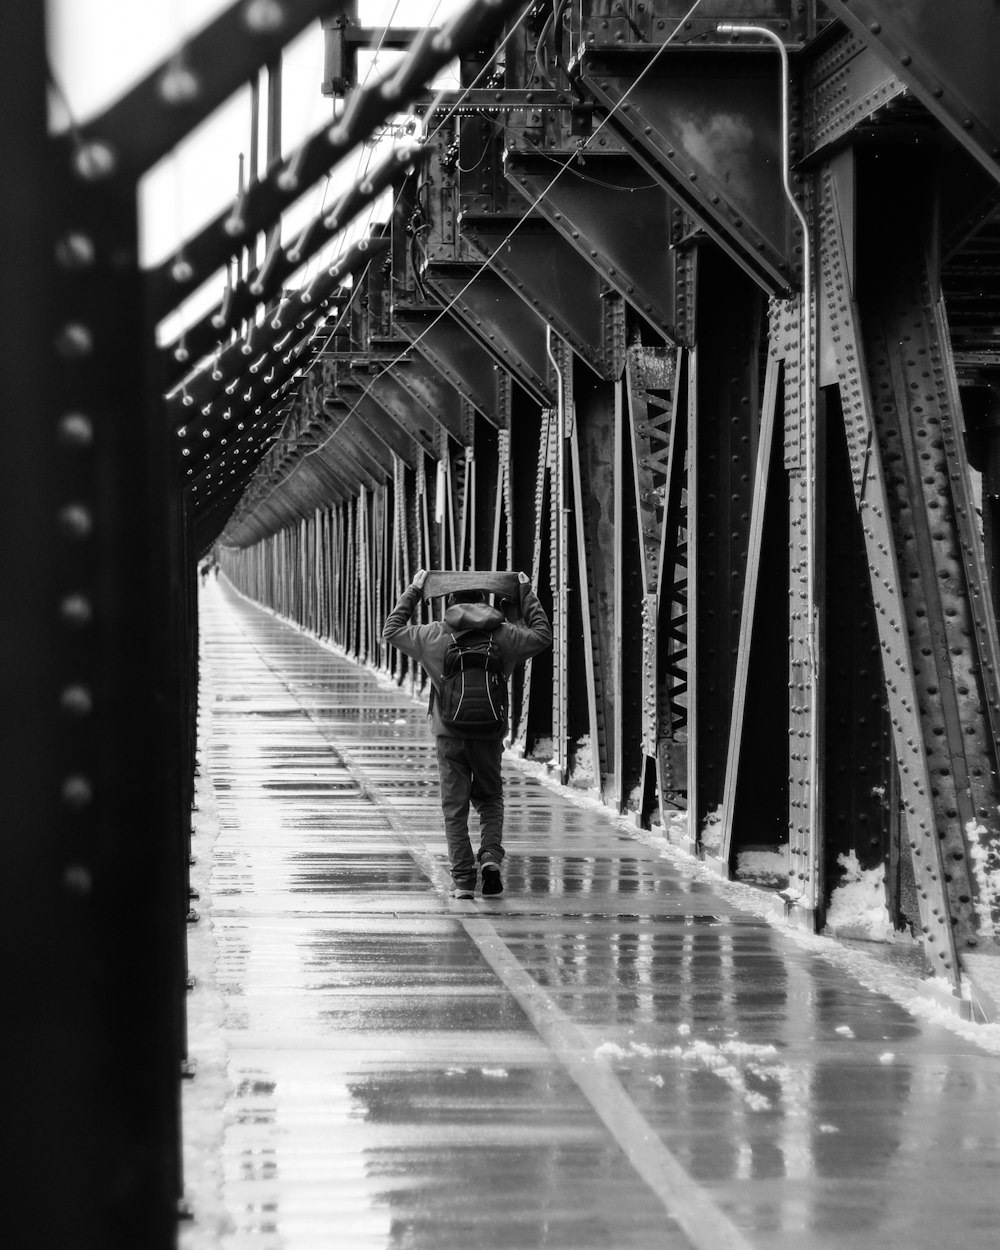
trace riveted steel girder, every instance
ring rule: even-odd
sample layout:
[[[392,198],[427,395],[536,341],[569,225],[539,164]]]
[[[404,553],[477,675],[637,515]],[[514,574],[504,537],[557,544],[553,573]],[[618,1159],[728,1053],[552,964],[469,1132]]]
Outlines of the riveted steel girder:
[[[354,484],[373,489],[392,476],[392,453],[372,435],[355,412],[328,431],[317,431],[317,447],[315,458],[318,463],[327,465],[342,478]]]
[[[265,371],[265,362],[256,362],[230,384],[229,393],[198,407],[186,409],[186,423],[175,428],[173,445],[178,471],[187,476],[188,460],[193,455],[202,458],[220,445],[246,430],[264,431],[274,426],[285,394],[302,366],[308,346],[307,339],[311,331],[307,330],[303,339],[283,356],[269,364]]]
[[[759,414],[759,359],[762,308],[761,291],[715,249],[707,246],[698,250],[697,279],[697,351],[690,359],[688,474],[689,645],[688,669],[691,692],[689,703],[688,787],[692,832],[700,837],[722,802],[744,583],[746,574],[750,517]]]
[[[851,32],[847,32],[806,66],[804,86],[805,155],[812,159],[855,134],[860,128],[898,104],[907,92],[906,84],[898,77],[879,55]]]
[[[613,772],[615,753],[615,706],[617,638],[615,628],[614,596],[615,576],[615,394],[619,384],[600,383],[589,376],[579,379],[574,389],[574,417],[570,442],[575,543],[578,555],[584,637],[589,655],[587,663],[590,728],[596,785],[603,793],[606,785],[613,792],[617,784]]]
[[[606,290],[596,269],[588,264],[546,220],[532,216],[518,218],[465,213],[462,219],[462,235],[531,309],[541,314],[554,331],[601,377],[611,378],[613,361],[605,345],[602,295]]]
[[[996,50],[1000,41],[1000,11],[993,0],[951,0],[946,4],[931,0],[828,0],[828,6],[858,37],[875,50],[892,72],[905,83],[945,128],[995,179],[1000,182],[1000,94],[997,90]]]
[[[643,560],[644,595],[656,595],[660,582],[663,519],[675,407],[674,392],[676,365],[673,349],[635,344],[627,348],[625,377],[628,400],[636,517]]]
[[[627,300],[655,329],[670,339],[676,338],[677,301],[685,301],[685,289],[675,287],[675,254],[671,245],[679,233],[681,212],[673,206],[662,185],[630,156],[576,155],[562,155],[570,167],[556,179],[558,168],[549,156],[515,150],[508,152],[506,164],[507,176],[614,291]]]
[[[583,50],[578,66],[582,84],[608,112],[607,126],[625,141],[634,156],[749,275],[771,294],[787,294],[800,279],[800,255],[796,255],[796,235],[781,179],[779,62],[772,48],[719,51],[707,49],[668,49],[653,60],[649,51],[615,51],[603,49]]]
[[[334,423],[345,418],[353,407],[368,429],[401,461],[409,468],[414,468],[414,439],[383,407],[379,398],[373,394],[363,395],[350,389],[343,395],[328,390],[323,402],[324,412]]]
[[[888,276],[855,297],[848,282],[841,211],[832,177],[822,186],[821,245],[828,291],[828,333],[838,341],[839,381],[855,497],[862,519],[899,775],[899,786],[929,964],[935,973],[957,986],[961,956],[994,943],[996,930],[997,750],[996,632],[980,562],[974,523],[943,320],[917,238],[914,247],[877,245]]]
[[[500,275],[478,264],[436,262],[428,267],[426,281],[477,341],[482,344],[499,365],[507,370],[542,403],[554,403],[554,391],[548,380],[548,365],[544,319],[534,311],[511,289]]]
[[[268,338],[267,325],[273,325],[280,342],[282,327],[286,330],[318,313],[326,300],[339,284],[352,277],[358,283],[362,272],[387,251],[389,241],[380,239],[366,239],[351,246],[305,287],[293,292],[268,311],[258,332]],[[158,352],[165,387],[181,386],[192,362],[196,362],[219,350],[219,345],[232,325],[228,313],[219,325],[214,324],[213,314],[209,314],[187,329],[175,344]],[[210,362],[202,371],[210,376],[218,371],[215,362]],[[225,376],[224,384],[231,380]]]
[[[443,433],[459,443],[463,441],[464,422],[461,395],[435,364],[420,352],[410,350],[406,358],[376,373],[372,380],[372,391],[386,409],[394,414],[399,411],[401,404],[409,409],[417,423],[417,436],[430,451],[431,441]]]
[[[423,398],[426,393],[418,382],[409,388],[402,380],[405,370],[399,366],[392,370],[364,381],[365,391],[356,401],[366,414],[372,413],[372,404],[390,418],[402,433],[410,437],[411,445],[431,455],[437,454],[443,432],[447,435],[451,422],[448,416],[442,420],[441,409],[432,410]],[[349,397],[353,392],[344,386],[341,392]]]
[[[457,319],[437,305],[397,305],[394,310],[394,320],[397,327],[410,341],[415,349],[434,367],[440,378],[451,385],[460,396],[466,399],[491,423],[502,425],[501,414],[505,415],[504,390],[499,377],[501,369],[475,336],[471,335]]]
[[[100,116],[78,128],[74,137],[79,159],[112,160],[118,172],[136,180],[179,144],[191,130],[249,80],[255,72],[278,57],[285,45],[311,22],[344,8],[344,0],[285,0],[279,7],[240,2],[234,3],[195,36],[185,42],[182,49],[159,64]],[[92,149],[100,146],[107,155],[98,156]]]
[[[221,302],[204,317],[189,333],[206,333],[205,322],[209,322],[219,338],[224,338],[243,321],[253,315],[257,306],[271,302],[280,295],[287,281],[356,217],[368,205],[372,203],[385,191],[402,180],[408,167],[425,159],[426,155],[412,143],[396,147],[375,169],[350,188],[333,206],[321,212],[284,248],[272,242],[262,263],[233,285]],[[172,303],[154,311],[158,319],[170,312],[177,302],[176,294]],[[363,240],[359,246],[364,253],[376,245],[377,240]],[[176,353],[175,344],[167,352]],[[373,251],[370,260],[378,254]]]
[[[243,489],[261,458],[273,444],[274,438],[287,415],[287,410],[275,411],[273,419],[267,423],[236,431],[208,453],[203,453],[188,462],[181,483],[198,513],[225,488]]]
[[[776,505],[786,510],[786,490],[779,480],[781,397],[779,384],[782,365],[773,344],[768,357],[749,526],[746,578],[737,648],[725,783],[720,808],[721,841],[716,854],[727,870],[732,866],[737,801],[744,798],[742,815],[746,813],[745,792],[757,778],[750,775],[754,741],[759,741],[773,722],[782,721],[771,708],[753,704],[751,696],[751,671],[754,661],[758,668],[764,662],[761,634],[776,615],[761,573],[768,553],[765,548],[765,521]],[[777,842],[778,829],[757,830],[757,842]],[[784,612],[776,624],[782,639],[786,633]],[[785,771],[784,753],[773,752],[780,760],[780,771]],[[782,745],[787,739],[787,731],[781,722]]]
[[[606,0],[584,0],[580,4],[569,6],[568,25],[571,46],[575,48],[586,42],[602,45],[636,41],[651,45],[660,45],[667,41],[687,43],[721,40],[717,27],[720,22],[751,20],[780,32],[797,43],[804,43],[816,32],[817,22],[814,5],[795,0],[714,0],[696,5],[689,0],[655,0],[651,3],[610,3]]]
[[[177,340],[159,354],[171,373],[175,364],[198,359],[226,340],[248,322],[253,323],[261,306],[265,309],[262,328],[267,325],[277,297],[281,296],[284,283],[317,248],[311,248],[298,260],[292,261],[284,251],[275,263],[265,287],[255,291],[252,278],[238,283],[227,290],[219,304],[181,334]],[[358,281],[363,270],[383,255],[389,246],[388,239],[364,239],[348,248],[310,282],[282,299],[279,308],[295,307],[294,300],[306,304],[325,299],[336,286],[351,277]]]

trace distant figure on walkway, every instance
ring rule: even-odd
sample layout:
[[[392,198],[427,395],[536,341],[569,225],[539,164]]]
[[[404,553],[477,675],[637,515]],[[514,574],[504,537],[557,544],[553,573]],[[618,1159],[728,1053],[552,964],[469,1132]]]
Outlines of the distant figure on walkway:
[[[210,569],[210,562],[206,560],[202,564],[200,568],[201,585],[204,587],[207,581]]]
[[[518,573],[522,622],[508,623],[499,609],[488,604],[482,590],[460,591],[449,594],[443,621],[411,626],[410,619],[419,602],[427,571],[419,570],[386,620],[383,639],[422,665],[432,684],[429,712],[436,741],[443,815],[455,898],[470,899],[475,895],[477,868],[468,831],[470,802],[480,817],[481,839],[478,858],[482,871],[482,895],[497,896],[503,889],[500,867],[505,853],[502,843],[504,807],[501,767],[503,740],[509,729],[507,683],[514,668],[552,644],[551,626],[525,574]]]

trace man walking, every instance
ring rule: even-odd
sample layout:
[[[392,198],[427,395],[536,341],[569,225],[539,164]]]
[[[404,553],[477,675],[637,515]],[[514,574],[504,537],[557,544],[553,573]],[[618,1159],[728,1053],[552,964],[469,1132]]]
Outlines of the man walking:
[[[385,641],[423,665],[432,685],[429,713],[436,744],[442,807],[455,899],[473,899],[477,880],[477,857],[482,870],[482,895],[497,896],[503,889],[500,867],[505,854],[502,842],[504,810],[501,764],[504,738],[508,732],[507,681],[516,667],[551,644],[551,627],[525,573],[518,573],[521,622],[508,623],[500,610],[488,604],[482,591],[460,591],[449,594],[443,620],[415,626],[409,621],[421,598],[426,571],[419,570],[387,619],[382,633]],[[470,803],[480,817],[481,838],[478,856],[474,855],[468,831]]]

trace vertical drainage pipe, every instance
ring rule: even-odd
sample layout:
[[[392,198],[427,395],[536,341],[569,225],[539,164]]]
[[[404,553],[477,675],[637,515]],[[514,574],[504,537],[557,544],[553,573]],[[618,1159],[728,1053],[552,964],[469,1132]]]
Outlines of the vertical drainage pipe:
[[[812,325],[813,311],[813,286],[810,230],[806,216],[793,194],[790,181],[789,107],[789,71],[787,51],[781,39],[775,32],[764,26],[723,23],[716,26],[719,33],[738,35],[756,35],[771,42],[779,52],[781,67],[781,102],[782,182],[785,195],[800,226],[803,238],[801,359],[800,370],[803,421],[805,433],[807,585],[806,591],[807,641],[810,681],[810,759],[808,773],[808,827],[810,870],[810,906],[818,907],[819,845],[819,792],[818,777],[819,696],[815,567],[815,445]]]

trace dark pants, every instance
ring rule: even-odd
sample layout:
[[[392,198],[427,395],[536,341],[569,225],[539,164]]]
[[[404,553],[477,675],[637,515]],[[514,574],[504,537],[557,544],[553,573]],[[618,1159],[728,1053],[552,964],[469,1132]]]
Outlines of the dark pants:
[[[479,861],[487,854],[500,863],[504,855],[502,840],[504,809],[501,769],[503,739],[462,739],[437,736],[436,743],[440,778],[441,800],[447,844],[453,879],[460,886],[474,885],[476,878],[476,862],[468,831],[470,802],[478,813],[480,821],[480,838]]]

